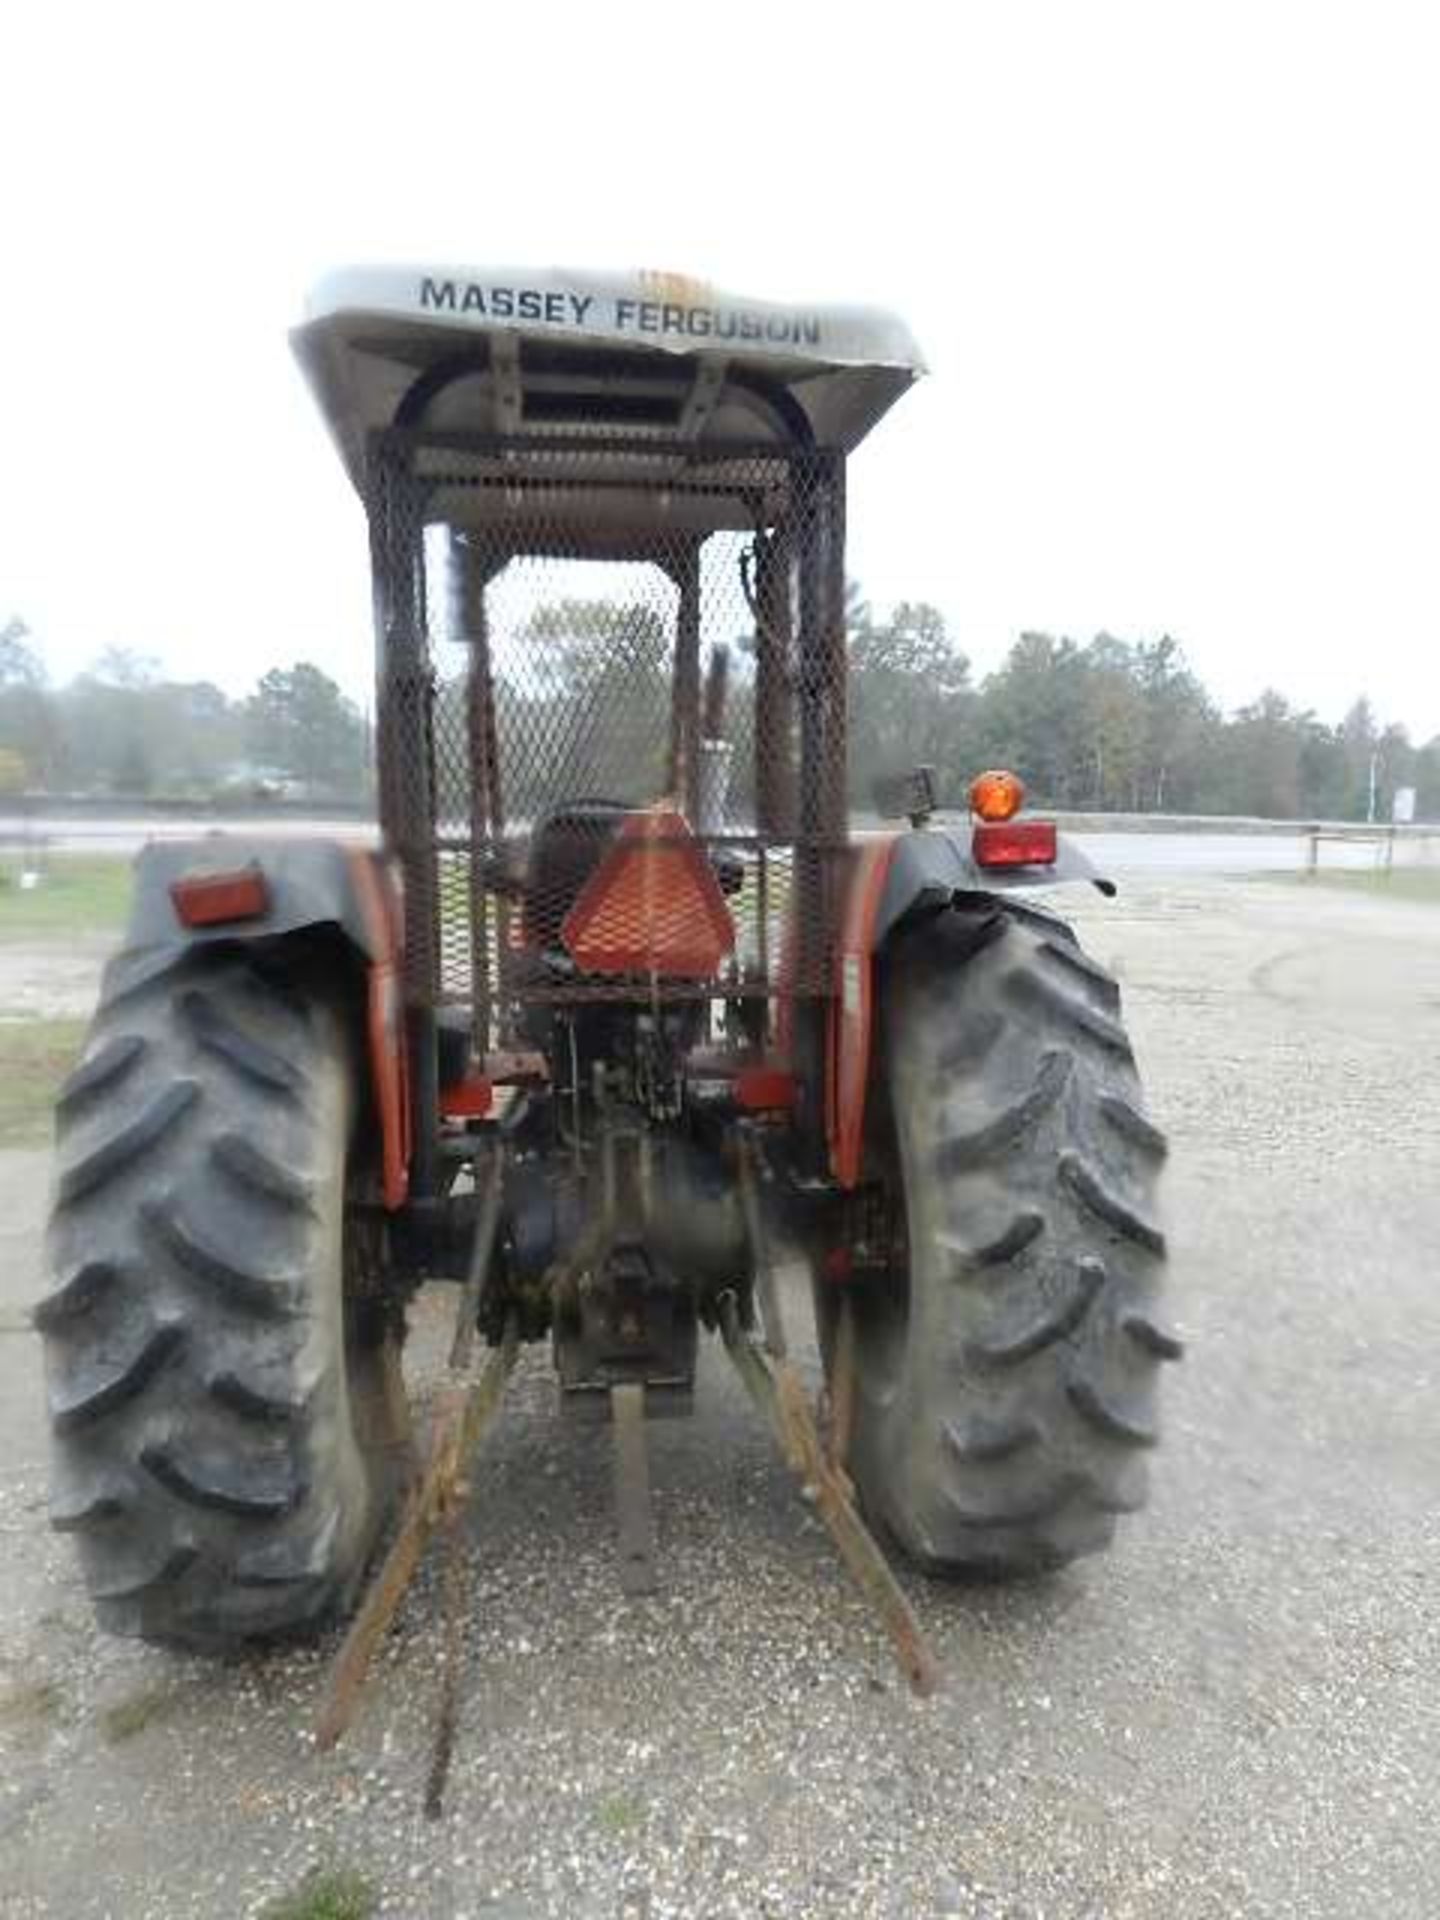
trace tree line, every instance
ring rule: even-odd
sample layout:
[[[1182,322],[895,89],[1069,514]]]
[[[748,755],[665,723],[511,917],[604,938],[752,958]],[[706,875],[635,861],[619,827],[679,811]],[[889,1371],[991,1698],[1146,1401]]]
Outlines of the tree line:
[[[362,801],[371,791],[369,727],[356,705],[319,669],[306,661],[266,671],[248,695],[234,700],[213,682],[170,680],[148,658],[114,648],[63,687],[52,688],[22,622],[13,620],[0,629],[0,792],[40,792],[141,798],[262,800],[288,796],[323,801]]]
[[[1396,788],[1416,788],[1418,818],[1440,819],[1440,737],[1415,745],[1400,724],[1382,724],[1363,696],[1333,725],[1272,689],[1229,714],[1219,708],[1171,636],[1132,642],[1103,633],[1089,640],[1024,632],[995,671],[978,678],[935,607],[906,601],[882,616],[853,588],[846,600],[850,669],[849,757],[852,804],[866,810],[880,779],[925,762],[935,767],[942,805],[961,806],[970,775],[985,765],[1008,765],[1024,778],[1036,803],[1065,809],[1339,819],[1389,818]],[[86,793],[132,798],[371,800],[372,746],[367,719],[334,681],[308,661],[269,670],[238,700],[210,682],[169,679],[148,659],[114,649],[63,687],[52,687],[23,622],[0,625],[0,792]],[[652,608],[568,601],[534,610],[521,636],[525,673],[500,678],[499,730],[525,750],[511,755],[510,804],[528,814],[572,785],[635,799],[634,786],[659,779],[666,728],[662,706],[634,698],[644,684],[663,702],[670,642],[666,625]],[[732,790],[743,805],[748,786],[745,747],[754,717],[745,661],[754,637],[735,637],[729,731],[738,748]],[[461,688],[441,686],[436,711],[441,730],[463,739]],[[462,770],[451,755],[440,760],[442,809],[462,807]],[[562,714],[581,716],[573,738]]]
[[[877,776],[927,761],[935,766],[944,804],[960,804],[970,772],[986,765],[1006,765],[1021,775],[1037,803],[1076,810],[1252,815],[1277,818],[1353,820],[1389,818],[1396,788],[1417,789],[1417,818],[1440,819],[1440,737],[1416,746],[1400,724],[1382,724],[1363,695],[1334,726],[1270,688],[1230,714],[1221,711],[1171,636],[1131,642],[1103,633],[1085,643],[1036,631],[1021,634],[998,669],[977,681],[935,607],[903,602],[883,619],[852,593],[849,609],[851,795],[863,807]]]

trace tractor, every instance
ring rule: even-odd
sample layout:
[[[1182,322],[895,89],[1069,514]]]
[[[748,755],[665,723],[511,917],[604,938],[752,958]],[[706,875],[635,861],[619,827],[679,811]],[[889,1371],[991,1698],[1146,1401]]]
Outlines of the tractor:
[[[822,1362],[843,1413],[843,1471],[872,1533],[934,1576],[1032,1575],[1101,1548],[1144,1498],[1159,1366],[1180,1351],[1156,1304],[1165,1247],[1153,1200],[1166,1142],[1145,1109],[1117,985],[1044,899],[1060,883],[1106,883],[1004,771],[980,771],[964,809],[940,815],[930,769],[896,767],[886,808],[857,816],[847,778],[846,479],[848,457],[924,369],[907,328],[884,312],[739,300],[677,276],[357,267],[320,283],[292,345],[367,516],[375,618],[378,838],[232,835],[147,845],[82,1059],[59,1094],[48,1290],[38,1304],[53,1438],[52,1524],[74,1536],[98,1620],[110,1631],[203,1648],[313,1631],[352,1608],[405,1485],[402,1352],[410,1306],[424,1283],[456,1280],[463,1335],[483,1346],[548,1341],[562,1410],[603,1420],[623,1392],[649,1416],[688,1408],[701,1336],[754,1328],[775,1350],[782,1268],[807,1270]]]

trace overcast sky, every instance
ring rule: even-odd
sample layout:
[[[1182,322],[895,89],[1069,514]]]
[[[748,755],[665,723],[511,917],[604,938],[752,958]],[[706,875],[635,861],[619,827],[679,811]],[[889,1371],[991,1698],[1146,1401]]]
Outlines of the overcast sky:
[[[242,690],[266,665],[308,655],[364,696],[371,658],[363,522],[289,357],[285,337],[312,279],[333,262],[380,260],[672,267],[758,297],[879,301],[907,315],[934,369],[862,449],[852,472],[851,568],[872,600],[931,599],[982,672],[1022,629],[1176,636],[1226,706],[1273,684],[1332,719],[1362,690],[1422,739],[1440,731],[1440,10],[1425,4],[1103,4],[932,4],[484,5],[91,6],[34,0],[5,7],[0,32],[0,616],[23,614],[60,678],[117,644],[157,655],[169,671]]]

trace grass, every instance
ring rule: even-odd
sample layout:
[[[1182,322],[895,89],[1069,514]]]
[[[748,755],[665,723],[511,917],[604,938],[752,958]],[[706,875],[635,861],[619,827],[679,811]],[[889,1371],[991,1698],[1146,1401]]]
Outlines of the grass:
[[[131,861],[121,856],[59,856],[48,860],[38,884],[25,891],[19,886],[19,862],[9,854],[0,865],[0,943],[39,941],[90,932],[111,933],[122,929],[131,896]]]
[[[354,1870],[340,1869],[309,1874],[299,1888],[268,1903],[262,1910],[261,1920],[367,1920],[377,1911],[379,1896],[373,1882]]]
[[[1387,872],[1382,869],[1326,869],[1322,866],[1318,874],[1305,874],[1298,877],[1302,885],[1323,887],[1376,898],[1440,904],[1440,868],[1398,866]]]
[[[47,1135],[50,1115],[58,1088],[77,1058],[86,1029],[85,1021],[68,1018],[37,1018],[0,1022],[0,1147],[42,1143]]]
[[[110,1705],[101,1713],[100,1724],[104,1738],[111,1744],[119,1744],[133,1738],[150,1726],[170,1717],[180,1705],[180,1697],[173,1688],[153,1687],[136,1693]]]
[[[40,1680],[21,1683],[0,1694],[0,1726],[31,1728],[51,1722],[58,1713],[62,1699],[60,1688],[53,1680]]]
[[[603,1831],[614,1836],[626,1834],[640,1824],[644,1817],[645,1808],[638,1799],[624,1794],[616,1794],[601,1800],[595,1808],[596,1825]]]

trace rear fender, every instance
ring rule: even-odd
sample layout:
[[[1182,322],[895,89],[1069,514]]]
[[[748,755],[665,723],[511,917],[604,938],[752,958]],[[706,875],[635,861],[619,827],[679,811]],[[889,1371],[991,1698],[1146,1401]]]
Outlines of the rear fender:
[[[831,1174],[841,1188],[852,1189],[860,1177],[874,1020],[875,961],[900,925],[915,915],[947,910],[960,901],[1088,881],[1110,896],[1116,889],[1072,842],[1059,836],[1056,860],[1045,867],[1008,871],[980,868],[972,858],[969,828],[929,827],[868,839],[860,844],[843,911],[827,1047],[826,1122]]]
[[[363,986],[369,1078],[379,1130],[383,1202],[392,1211],[405,1201],[410,1157],[408,1079],[402,1012],[402,924],[398,891],[384,858],[374,850],[321,839],[272,840],[217,833],[197,841],[151,842],[137,857],[130,914],[124,944],[107,968],[105,990],[112,997],[168,973],[198,947],[217,944],[273,947],[322,932],[339,933]],[[181,922],[171,896],[172,883],[203,873],[253,867],[265,876],[266,910],[256,917],[191,928]]]

